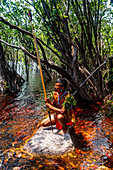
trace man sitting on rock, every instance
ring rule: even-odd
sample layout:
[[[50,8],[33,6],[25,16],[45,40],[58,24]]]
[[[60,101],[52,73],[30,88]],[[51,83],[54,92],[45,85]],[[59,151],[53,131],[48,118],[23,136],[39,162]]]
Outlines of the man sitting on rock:
[[[74,111],[70,108],[68,111],[67,109],[63,107],[63,104],[65,101],[66,96],[70,93],[66,91],[65,90],[67,86],[67,81],[64,79],[60,79],[62,78],[58,79],[57,80],[55,84],[55,90],[53,94],[53,99],[52,103],[48,98],[46,100],[45,98],[46,107],[55,112],[55,114],[51,115],[51,120],[52,124],[56,124],[56,128],[59,130],[59,134],[63,134],[67,132],[69,124],[70,125],[72,125],[71,119],[72,117],[72,111]],[[50,126],[50,120],[48,116],[47,118],[42,121],[41,124],[42,126],[47,127],[45,126]]]

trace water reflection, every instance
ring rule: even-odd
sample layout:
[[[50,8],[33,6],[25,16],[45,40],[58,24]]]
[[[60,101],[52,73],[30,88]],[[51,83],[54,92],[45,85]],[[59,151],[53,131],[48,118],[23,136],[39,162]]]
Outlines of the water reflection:
[[[31,63],[29,67],[29,77],[28,82],[26,81],[22,87],[21,92],[18,93],[18,97],[15,99],[20,101],[21,100],[25,102],[24,104],[29,104],[30,102],[30,104],[34,103],[38,105],[36,107],[35,109],[39,108],[38,109],[38,110],[45,105],[44,100],[44,93],[42,85],[42,83],[40,75],[39,68],[38,68],[36,63]],[[44,79],[46,90],[47,96],[51,94],[50,93],[54,90],[54,86],[56,78],[52,79],[54,80],[48,81],[48,77],[44,74]],[[23,78],[26,79],[25,67],[22,64],[22,68],[20,70],[20,64],[17,68],[17,72],[21,75],[22,75]]]

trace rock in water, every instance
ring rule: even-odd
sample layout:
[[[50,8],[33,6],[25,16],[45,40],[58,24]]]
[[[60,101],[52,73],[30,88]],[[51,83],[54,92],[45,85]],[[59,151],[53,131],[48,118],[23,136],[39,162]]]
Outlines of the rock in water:
[[[97,170],[111,170],[111,169],[105,166],[101,166],[96,169]]]
[[[24,145],[23,149],[28,152],[35,155],[36,154],[40,154],[55,155],[64,154],[64,153],[73,149],[73,144],[71,140],[70,135],[67,133],[63,134],[65,135],[60,135],[56,132],[59,130],[54,127],[53,126],[53,131],[52,133],[51,127],[40,127],[33,137]]]

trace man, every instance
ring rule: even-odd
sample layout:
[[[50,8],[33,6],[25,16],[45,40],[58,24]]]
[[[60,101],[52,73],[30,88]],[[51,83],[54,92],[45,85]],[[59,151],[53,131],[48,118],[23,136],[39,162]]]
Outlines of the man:
[[[67,86],[67,81],[64,79],[58,79],[55,84],[55,90],[53,94],[53,99],[52,103],[48,98],[46,100],[45,98],[46,107],[55,112],[56,114],[51,115],[51,120],[52,124],[55,124],[56,122],[56,128],[59,129],[59,134],[63,134],[66,133],[67,129],[68,129],[68,125],[72,125],[72,122],[70,122],[72,114],[71,108],[68,115],[67,113],[67,109],[63,107],[62,103],[63,104],[65,100],[65,97],[70,93],[66,91],[65,90]],[[45,126],[49,126],[50,125],[50,121],[48,116],[46,119],[42,121],[41,125],[45,127]]]

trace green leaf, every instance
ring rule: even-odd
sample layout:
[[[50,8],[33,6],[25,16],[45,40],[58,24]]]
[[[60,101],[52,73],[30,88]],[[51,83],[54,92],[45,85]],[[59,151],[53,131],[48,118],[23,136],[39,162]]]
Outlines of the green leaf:
[[[75,100],[73,96],[70,95],[70,92],[65,98],[65,100],[63,104],[63,107],[68,110],[72,107],[75,106],[77,101]]]

